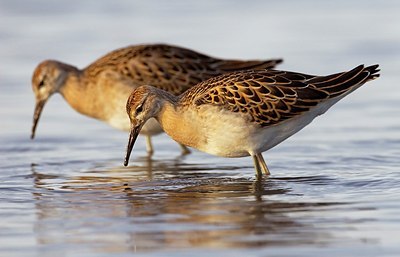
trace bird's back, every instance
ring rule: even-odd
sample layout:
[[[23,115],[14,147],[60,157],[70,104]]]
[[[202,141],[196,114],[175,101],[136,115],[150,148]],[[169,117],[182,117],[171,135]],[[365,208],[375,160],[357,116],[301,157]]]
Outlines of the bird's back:
[[[352,70],[327,76],[316,76],[293,72],[270,70],[256,71],[252,70],[237,72],[216,77],[203,82],[190,89],[180,96],[179,103],[182,106],[198,106],[206,104],[217,106],[233,112],[247,114],[250,120],[262,126],[268,126],[277,124],[300,115],[308,111],[322,102],[335,98],[339,100],[343,97],[368,81],[374,79],[379,76],[378,71],[378,65],[366,67],[360,65]]]
[[[251,60],[247,61],[233,60],[225,60],[208,56],[188,49],[179,47],[162,44],[155,44],[153,45],[141,45],[131,46],[115,50],[102,57],[84,69],[85,76],[91,78],[97,78],[105,72],[109,72],[120,75],[114,77],[129,83],[133,86],[150,85],[167,91],[176,95],[179,95],[191,87],[204,80],[226,73],[240,70],[273,68],[283,60],[278,59],[268,60]]]

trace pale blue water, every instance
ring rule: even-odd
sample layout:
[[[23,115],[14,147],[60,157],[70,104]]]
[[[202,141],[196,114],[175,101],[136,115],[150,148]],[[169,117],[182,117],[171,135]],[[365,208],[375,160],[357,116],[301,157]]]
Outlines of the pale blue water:
[[[400,79],[400,2],[396,1],[245,1],[155,1],[147,3],[136,1],[0,1],[0,256],[242,256],[399,256],[400,206],[400,92],[398,84]],[[34,67],[43,59],[56,59],[83,67],[110,50],[127,45],[154,42],[162,42],[184,46],[219,57],[244,58],[284,57],[285,62],[278,68],[316,74],[327,74],[349,69],[361,63],[381,65],[381,78],[362,87],[292,138],[264,154],[273,175],[261,183],[256,183],[251,158],[225,159],[198,152],[182,157],[177,146],[165,135],[155,138],[156,153],[151,160],[146,157],[143,138],[139,140],[132,154],[130,168],[121,167],[128,135],[74,112],[58,94],[46,105],[34,142],[29,139],[34,101],[30,80]]]

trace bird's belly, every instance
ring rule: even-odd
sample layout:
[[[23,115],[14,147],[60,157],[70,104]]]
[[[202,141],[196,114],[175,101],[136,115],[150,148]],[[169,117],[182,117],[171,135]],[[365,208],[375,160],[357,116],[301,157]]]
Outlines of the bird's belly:
[[[115,128],[126,131],[130,131],[130,123],[129,119],[127,115],[114,115],[106,121],[108,124]]]
[[[208,116],[207,124],[201,124],[204,128],[202,132],[204,133],[202,143],[196,146],[199,150],[219,156],[228,157],[242,157],[264,152],[277,145],[303,128],[307,125],[317,116],[327,110],[326,106],[322,106],[305,114],[289,120],[280,123],[276,125],[261,127],[255,123],[251,122],[242,115],[234,113],[228,113],[220,111]]]
[[[257,137],[257,127],[251,124],[247,124],[247,126],[241,126],[238,124],[234,125],[230,124],[232,125],[217,127],[208,133],[206,143],[199,146],[199,149],[211,154],[224,157],[242,157],[251,155],[254,151],[254,149],[260,148],[260,142],[255,141],[255,137]]]
[[[199,149],[214,155],[226,157],[242,157],[264,152],[277,145],[298,131],[306,125],[299,127],[297,123],[285,122],[281,124],[267,127],[261,127],[254,124],[238,125],[240,124],[226,126],[222,126],[214,129],[213,132],[207,134],[208,142],[198,148]]]
[[[220,110],[212,108],[204,109],[205,113],[207,113],[205,120],[198,120],[197,126],[203,128],[199,131],[201,134],[201,140],[198,140],[198,144],[194,146],[200,150],[214,155],[226,157],[240,157],[249,156],[252,151],[256,146],[253,139],[257,132],[258,126],[248,121],[248,119],[242,115],[237,113],[233,113],[225,110]]]
[[[150,118],[145,124],[142,128],[140,134],[145,135],[156,135],[162,133],[163,131],[160,125],[155,118]],[[126,117],[122,116],[118,117],[115,116],[108,121],[109,124],[113,127],[122,130],[126,131],[130,131],[130,123],[129,119],[126,114]]]
[[[156,119],[152,118],[148,120],[142,128],[140,134],[145,135],[156,135],[162,133],[163,133],[163,131],[160,125]]]

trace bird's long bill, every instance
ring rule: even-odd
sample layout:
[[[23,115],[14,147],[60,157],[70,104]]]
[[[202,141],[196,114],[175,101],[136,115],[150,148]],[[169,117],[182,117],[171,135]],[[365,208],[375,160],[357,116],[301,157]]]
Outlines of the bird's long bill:
[[[139,133],[141,129],[141,126],[132,126],[131,130],[127,147],[127,150],[126,155],[124,161],[124,166],[128,166],[128,164],[130,156],[132,150]]]
[[[34,139],[35,135],[36,128],[38,123],[44,106],[46,102],[47,101],[39,100],[37,101],[36,102],[35,109],[33,118],[33,122],[31,135],[31,139]]]

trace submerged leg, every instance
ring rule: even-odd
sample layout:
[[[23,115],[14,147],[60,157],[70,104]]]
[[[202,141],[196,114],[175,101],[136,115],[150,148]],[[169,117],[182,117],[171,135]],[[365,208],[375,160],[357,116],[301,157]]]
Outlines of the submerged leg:
[[[181,149],[182,155],[186,155],[191,153],[191,150],[190,152],[189,148],[182,144],[178,143],[180,145]]]
[[[263,171],[265,175],[269,175],[271,174],[269,170],[261,153],[256,154],[256,156],[258,160],[259,165]]]
[[[253,161],[256,173],[256,177],[259,179],[263,178],[262,177],[262,173],[260,165],[258,160],[257,155],[252,155],[253,159]]]
[[[151,140],[151,136],[150,135],[146,135],[146,148],[149,155],[151,156],[153,153],[154,152]]]

